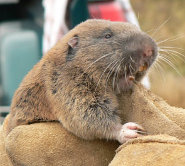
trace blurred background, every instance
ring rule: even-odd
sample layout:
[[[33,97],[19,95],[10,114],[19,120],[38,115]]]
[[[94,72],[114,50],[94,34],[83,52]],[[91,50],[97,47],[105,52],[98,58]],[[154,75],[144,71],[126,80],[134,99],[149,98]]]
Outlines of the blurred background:
[[[166,58],[164,59],[159,59],[158,65],[154,65],[157,67],[153,67],[149,75],[151,82],[151,89],[154,93],[159,95],[164,99],[171,105],[185,108],[185,18],[185,12],[184,8],[185,4],[185,0],[131,0],[132,5],[141,27],[141,29],[151,35],[157,42],[161,42],[158,46],[166,50],[159,53]],[[156,28],[157,30],[155,34]]]
[[[185,12],[184,8],[185,4],[185,0],[112,0],[0,0],[0,107],[0,116],[6,116],[13,95],[18,86],[25,75],[56,42],[59,39],[69,30],[79,23],[89,18],[108,19],[114,21],[127,21],[140,26],[142,30],[146,32],[156,40],[160,49],[160,57],[157,62],[152,68],[149,74],[149,78],[151,85],[151,90],[163,98],[171,105],[185,108],[185,59],[184,55],[185,43],[184,35],[185,29]]]

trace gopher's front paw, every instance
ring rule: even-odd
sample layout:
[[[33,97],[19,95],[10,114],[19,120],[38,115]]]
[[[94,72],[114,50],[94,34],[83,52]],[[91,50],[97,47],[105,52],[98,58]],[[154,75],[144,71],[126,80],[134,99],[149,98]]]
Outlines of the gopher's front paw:
[[[117,139],[121,144],[126,142],[126,141],[130,139],[140,137],[138,136],[143,136],[145,133],[146,135],[146,133],[143,128],[139,125],[135,123],[131,122],[129,122],[123,125],[122,126],[121,128],[117,134]]]

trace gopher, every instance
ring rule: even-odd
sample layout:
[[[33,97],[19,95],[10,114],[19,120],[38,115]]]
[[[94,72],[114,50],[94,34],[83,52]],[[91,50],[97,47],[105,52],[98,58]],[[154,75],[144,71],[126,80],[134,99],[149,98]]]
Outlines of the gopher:
[[[78,137],[89,140],[96,139],[112,139],[123,143],[129,139],[138,137],[144,133],[144,129],[138,124],[131,122],[123,124],[120,118],[120,113],[125,109],[119,110],[119,95],[133,88],[134,83],[141,80],[157,57],[157,46],[153,39],[132,24],[127,23],[106,21],[93,19],[94,20],[88,20],[78,25],[62,38],[33,68],[26,76],[15,93],[12,101],[10,113],[5,127],[8,134],[16,126],[34,123],[44,121],[59,121],[64,128]]]

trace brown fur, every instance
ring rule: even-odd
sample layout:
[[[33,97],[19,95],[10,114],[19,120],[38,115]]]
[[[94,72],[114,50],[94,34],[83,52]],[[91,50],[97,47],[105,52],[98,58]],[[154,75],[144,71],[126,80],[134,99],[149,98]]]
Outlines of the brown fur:
[[[102,138],[113,139],[117,139],[118,131],[122,127],[119,115],[117,94],[112,87],[112,80],[107,82],[106,79],[106,74],[102,76],[102,73],[108,64],[114,60],[121,60],[120,57],[123,53],[118,47],[125,47],[126,51],[127,40],[123,41],[120,37],[118,41],[114,39],[110,40],[94,40],[94,36],[101,38],[103,33],[117,33],[117,38],[120,36],[127,36],[126,40],[132,38],[133,41],[137,38],[138,43],[145,39],[150,44],[154,42],[149,37],[133,25],[125,23],[114,23],[109,21],[91,20],[79,25],[71,31],[52,49],[42,59],[29,73],[24,79],[20,86],[17,90],[13,98],[9,120],[7,124],[7,134],[14,128],[19,125],[28,124],[40,121],[60,121],[67,130],[80,137],[86,139]],[[78,42],[72,41],[72,48],[74,43],[76,50],[74,59],[67,61],[67,57],[70,52],[69,42],[76,36],[80,38]],[[100,61],[94,65],[91,64],[99,57],[113,52],[113,55]],[[130,47],[137,47],[137,45],[128,45]],[[135,70],[140,66],[135,66]],[[107,86],[105,94],[105,85]],[[101,81],[98,80],[102,77]],[[153,61],[152,57],[150,61]]]

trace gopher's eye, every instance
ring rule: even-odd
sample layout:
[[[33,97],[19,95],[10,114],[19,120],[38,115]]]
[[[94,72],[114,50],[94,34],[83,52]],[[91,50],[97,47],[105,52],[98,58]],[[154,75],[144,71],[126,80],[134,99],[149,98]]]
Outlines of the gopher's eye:
[[[106,34],[105,37],[107,39],[111,38],[113,36],[110,34]]]

